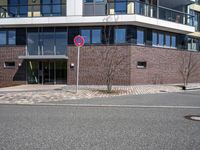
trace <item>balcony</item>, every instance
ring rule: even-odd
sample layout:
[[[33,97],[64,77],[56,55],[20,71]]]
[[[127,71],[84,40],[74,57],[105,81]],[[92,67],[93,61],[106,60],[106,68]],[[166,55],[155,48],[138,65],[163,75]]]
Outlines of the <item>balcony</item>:
[[[62,3],[61,1],[58,3],[48,3],[50,4],[43,3],[45,4],[39,3],[28,3],[30,2],[26,1],[27,2],[22,4],[16,3],[15,4],[13,0],[9,5],[9,1],[2,1],[4,2],[0,2],[0,18],[9,18],[26,17],[42,17],[59,16],[66,16],[66,3]]]
[[[86,16],[95,16],[114,15],[131,15],[135,14],[136,15],[140,15],[152,18],[160,19],[163,20],[177,23],[185,25],[193,26],[194,24],[194,20],[193,22],[194,16],[191,15],[183,12],[174,10],[166,7],[153,5],[148,4],[134,0],[128,0],[130,1],[124,0],[115,1],[111,0],[106,3],[100,3],[93,5],[95,4],[86,3],[84,4],[83,15]]]

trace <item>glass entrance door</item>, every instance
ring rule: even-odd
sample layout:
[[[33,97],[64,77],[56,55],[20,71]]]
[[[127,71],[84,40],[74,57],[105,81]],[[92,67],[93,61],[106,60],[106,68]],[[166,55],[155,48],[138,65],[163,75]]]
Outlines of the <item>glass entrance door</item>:
[[[30,84],[36,83],[37,84],[66,84],[67,82],[67,62],[65,61],[28,61],[27,64],[27,82]]]

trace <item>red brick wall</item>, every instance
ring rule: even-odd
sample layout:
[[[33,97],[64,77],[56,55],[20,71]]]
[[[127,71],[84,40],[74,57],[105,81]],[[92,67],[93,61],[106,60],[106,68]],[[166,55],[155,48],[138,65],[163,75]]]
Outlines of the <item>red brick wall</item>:
[[[26,79],[26,75],[25,64],[23,61],[18,59],[18,56],[25,55],[25,47],[23,46],[12,46],[10,47],[0,47],[0,84],[6,84],[4,85],[15,84],[20,84],[25,83]],[[7,62],[5,61],[11,62],[15,61],[15,67],[13,68],[4,68],[4,62]],[[19,64],[22,64],[22,66],[19,66]]]
[[[103,68],[102,70],[101,58],[99,57],[101,52],[105,50],[105,46],[84,46],[80,51],[80,74],[79,81],[80,79],[80,84],[99,85],[105,84],[105,75],[102,74]],[[130,46],[118,46],[117,51],[119,51],[119,55],[124,55],[121,53],[125,53],[129,56],[124,60],[123,64],[118,67],[119,70],[114,79],[114,84],[121,85],[129,85],[130,83],[130,57],[129,59],[130,53]],[[77,57],[77,51],[76,47],[72,46],[68,48],[69,51],[68,56],[69,54],[68,67],[68,84],[75,84],[76,82],[76,68],[72,69],[70,69],[70,63],[74,63],[76,67]],[[111,46],[110,45],[109,50],[114,51],[115,47]]]
[[[138,46],[118,46],[119,53],[126,53],[130,56],[126,60],[125,65],[121,66],[121,71],[118,71],[116,76],[114,80],[114,84],[119,85],[125,85],[146,84],[157,84],[178,83],[182,83],[182,78],[178,70],[180,65],[181,57],[182,53],[190,53],[190,52],[172,49],[157,48]],[[98,59],[100,51],[106,47],[103,46],[85,46],[81,48],[80,61],[80,84],[105,84],[105,82],[102,78],[102,76],[99,72],[99,69],[101,69],[101,65],[97,63],[99,63]],[[70,70],[70,63],[74,63],[76,67],[77,50],[74,46],[70,46],[68,50],[69,50],[68,71],[68,84],[76,84],[76,68]],[[137,69],[137,61],[147,61],[147,69]],[[200,66],[196,75],[190,78],[190,82],[200,82]],[[196,52],[191,52],[197,57],[200,61],[200,53]]]

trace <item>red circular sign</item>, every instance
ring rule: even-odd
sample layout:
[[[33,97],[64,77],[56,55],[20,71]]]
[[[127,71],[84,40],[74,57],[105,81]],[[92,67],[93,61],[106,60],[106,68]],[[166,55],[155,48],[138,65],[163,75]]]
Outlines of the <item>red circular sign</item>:
[[[84,44],[84,38],[81,36],[79,35],[75,37],[74,40],[74,44],[78,47],[82,47]]]

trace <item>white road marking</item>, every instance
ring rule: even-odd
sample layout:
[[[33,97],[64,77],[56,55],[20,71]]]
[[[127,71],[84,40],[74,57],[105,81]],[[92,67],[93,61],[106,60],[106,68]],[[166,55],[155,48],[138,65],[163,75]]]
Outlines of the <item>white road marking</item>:
[[[5,105],[20,105],[35,106],[65,106],[80,107],[112,107],[127,108],[167,108],[182,109],[200,109],[200,106],[167,106],[151,105],[115,105],[107,104],[109,105],[103,104],[72,104],[74,103],[68,104],[61,104],[45,103],[40,103],[36,104],[2,104]]]

